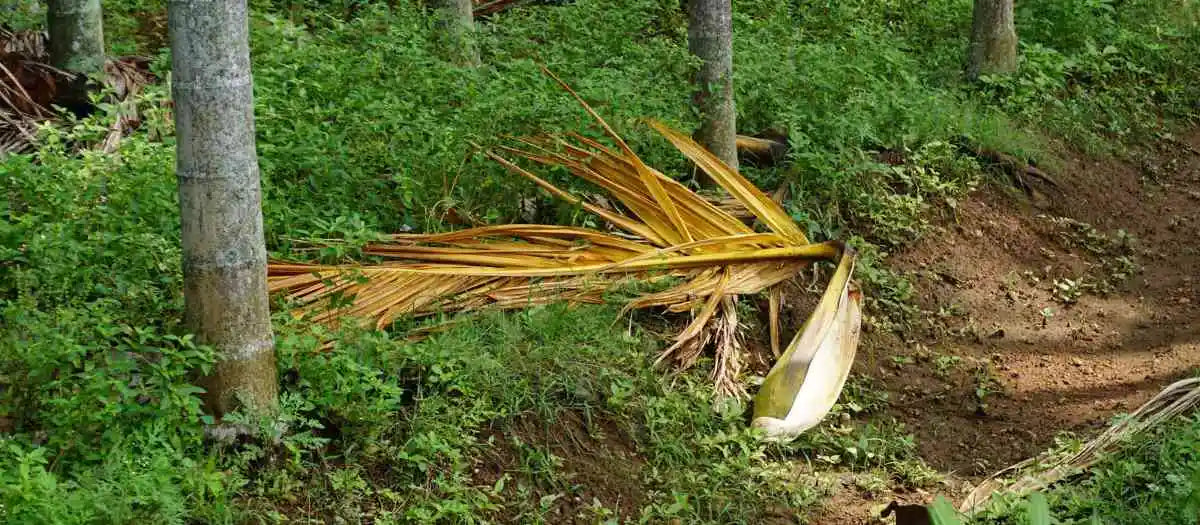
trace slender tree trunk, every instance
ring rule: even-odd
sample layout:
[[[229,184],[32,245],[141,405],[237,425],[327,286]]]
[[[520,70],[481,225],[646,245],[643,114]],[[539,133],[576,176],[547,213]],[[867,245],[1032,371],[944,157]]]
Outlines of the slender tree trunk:
[[[54,102],[77,115],[83,115],[92,107],[87,95],[93,86],[88,76],[102,71],[105,60],[101,1],[97,0],[49,0],[47,7],[47,25],[49,36],[48,48],[51,64],[60,69],[77,74],[64,84],[60,84]]]
[[[266,282],[266,254],[261,207],[261,191],[256,153],[246,0],[170,0],[168,23],[172,56],[172,80],[177,140],[177,168],[181,214],[186,323],[202,343],[212,345],[220,353],[213,373],[204,380],[207,407],[219,416],[241,406],[258,413],[268,413],[275,408],[278,388]]]
[[[696,85],[695,100],[701,112],[702,123],[697,133],[698,141],[723,161],[734,169],[738,167],[736,144],[736,110],[733,93],[733,80],[732,23],[731,0],[688,0],[688,41],[689,51],[702,60],[702,65],[694,80]]]
[[[49,37],[49,50],[51,65],[64,70],[78,73],[89,74],[101,71],[105,60],[101,0],[49,0],[47,8],[47,22]]]
[[[461,66],[474,67],[480,65],[480,56],[475,42],[474,27],[473,4],[472,0],[431,0],[429,5],[433,8],[435,20],[435,37],[438,45],[445,58]]]
[[[1014,25],[1013,0],[975,0],[974,5],[972,29],[968,58],[967,77],[971,80],[976,80],[982,75],[1011,73],[1017,69],[1017,45],[1018,41]]]

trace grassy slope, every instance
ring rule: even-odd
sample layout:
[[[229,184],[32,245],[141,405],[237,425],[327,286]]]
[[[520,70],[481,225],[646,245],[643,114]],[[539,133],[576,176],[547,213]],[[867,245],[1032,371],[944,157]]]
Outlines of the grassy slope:
[[[1080,476],[1054,486],[1044,492],[1052,515],[1063,525],[1099,523],[1117,525],[1151,523],[1190,525],[1200,519],[1200,449],[1196,446],[1200,437],[1200,418],[1193,416],[1157,428],[1126,443],[1119,452],[1104,460]],[[1017,498],[1003,497],[971,522],[992,525],[1027,524],[1027,501]]]
[[[64,132],[48,132],[39,153],[0,161],[0,318],[0,518],[15,523],[275,521],[278,517],[393,521],[563,520],[563,514],[600,522],[615,513],[649,522],[746,523],[803,512],[828,486],[825,475],[800,458],[862,470],[862,485],[929,483],[901,430],[882,431],[854,417],[786,447],[765,446],[744,431],[743,407],[710,408],[702,370],[665,383],[648,365],[662,334],[617,319],[613,307],[543,310],[481,317],[419,344],[378,333],[341,333],[342,348],[334,354],[313,353],[314,329],[278,319],[287,430],[265,431],[267,439],[223,449],[205,445],[190,371],[212,361],[210,352],[177,335],[180,307],[173,157],[168,114],[151,110],[145,127],[124,142],[118,157],[75,152],[72,145],[99,136],[112,116],[105,112]],[[468,142],[491,143],[500,135],[571,129],[594,135],[580,111],[537,71],[544,62],[576,87],[655,165],[679,173],[683,162],[635,123],[651,115],[687,129],[694,124],[686,82],[689,64],[677,2],[652,0],[615,3],[582,0],[570,6],[514,10],[484,27],[484,68],[468,72],[444,65],[431,54],[425,18],[406,1],[391,11],[368,3],[349,17],[339,4],[323,10],[256,2],[253,35],[260,155],[266,192],[265,212],[272,251],[286,254],[292,238],[339,237],[361,242],[377,231],[448,228],[447,210],[493,222],[512,219],[518,197],[538,197],[545,219],[586,224],[591,219],[545,198],[470,152]],[[786,128],[798,149],[789,169],[749,172],[764,187],[791,184],[790,212],[819,237],[862,236],[885,248],[918,236],[929,208],[962,196],[981,174],[949,145],[959,135],[1005,151],[1049,159],[1033,128],[1099,149],[1164,133],[1163,124],[1190,117],[1197,95],[1186,73],[1196,67],[1194,18],[1145,1],[1059,0],[1023,7],[1019,17],[1026,59],[1020,74],[972,88],[957,80],[970,4],[966,0],[811,3],[778,0],[738,4],[736,23],[739,112],[743,129]],[[106,8],[113,49],[144,49],[162,4],[143,0]],[[841,410],[865,415],[885,401],[853,382]],[[595,454],[592,464],[623,464],[624,483],[610,488],[594,482],[583,449]],[[863,273],[880,301],[894,300],[903,288],[869,265]],[[910,164],[895,170],[873,162],[873,149],[909,150]],[[577,430],[571,446],[536,430],[547,425]],[[352,248],[320,254],[330,260],[354,255]],[[147,109],[166,96],[160,88],[146,97]]]

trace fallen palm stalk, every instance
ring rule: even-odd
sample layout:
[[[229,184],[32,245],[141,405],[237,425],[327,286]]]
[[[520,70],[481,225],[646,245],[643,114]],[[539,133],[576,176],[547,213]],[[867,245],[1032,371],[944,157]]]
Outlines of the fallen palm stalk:
[[[1134,436],[1192,410],[1200,404],[1200,378],[1192,378],[1179,381],[1170,385],[1127,417],[1122,418],[1097,437],[1087,443],[1077,453],[1048,462],[1042,457],[1031,458],[997,472],[976,486],[960,505],[960,512],[970,514],[985,508],[995,494],[1004,493],[1022,496],[1047,487],[1061,480],[1081,474],[1108,455],[1118,450]],[[1004,477],[1015,478],[1011,483],[1003,482]]]
[[[756,416],[779,418],[779,425],[759,425],[777,437],[793,436],[822,418],[836,400],[853,358],[859,322],[858,297],[849,283],[855,252],[840,242],[811,243],[781,206],[684,134],[652,120],[649,124],[735,199],[767,231],[758,232],[731,214],[644,163],[602,118],[575,95],[616,145],[615,149],[579,135],[540,137],[485,153],[492,159],[550,193],[604,218],[619,233],[563,226],[526,224],[487,226],[440,234],[397,234],[364,248],[364,254],[385,259],[382,264],[330,266],[276,262],[269,266],[270,289],[295,303],[295,314],[326,324],[351,317],[383,329],[400,317],[485,308],[519,308],[551,302],[599,303],[615,284],[630,278],[648,282],[668,282],[666,289],[635,297],[625,309],[660,307],[674,313],[690,312],[692,319],[659,358],[684,368],[694,365],[707,347],[714,350],[713,380],[721,395],[744,395],[739,378],[744,361],[736,309],[737,296],[771,290],[774,305],[780,296],[778,286],[818,260],[839,262],[838,270],[813,318],[789,346],[780,363],[767,378],[757,398]],[[562,167],[603,189],[618,206],[600,206],[563,190],[508,159],[517,156],[541,165]],[[773,335],[779,331],[779,309],[769,312]]]

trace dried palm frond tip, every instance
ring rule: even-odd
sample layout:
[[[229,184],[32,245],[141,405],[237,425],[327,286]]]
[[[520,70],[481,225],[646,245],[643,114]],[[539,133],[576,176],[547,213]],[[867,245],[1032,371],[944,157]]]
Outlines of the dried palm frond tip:
[[[745,363],[736,310],[737,296],[771,290],[804,270],[814,260],[842,261],[843,280],[830,284],[835,298],[827,307],[846,306],[836,298],[845,296],[853,254],[842,242],[811,243],[780,205],[688,137],[656,121],[649,124],[740,203],[767,231],[760,233],[726,211],[644,163],[611,127],[565,84],[559,81],[601,126],[616,148],[577,135],[541,137],[487,152],[487,156],[550,193],[602,217],[619,233],[563,226],[523,224],[488,226],[441,234],[396,234],[386,242],[366,246],[365,254],[389,260],[379,265],[334,266],[273,262],[269,268],[270,289],[297,303],[296,315],[311,315],[316,322],[335,323],[345,315],[386,327],[398,318],[489,307],[518,308],[550,302],[601,303],[604,292],[623,279],[634,278],[650,282],[675,278],[675,286],[635,298],[626,309],[660,307],[674,313],[691,312],[691,320],[659,358],[685,368],[694,365],[708,347],[714,350],[713,380],[721,395],[745,395],[739,376]],[[544,166],[559,166],[605,190],[623,211],[596,205],[555,186],[509,159],[516,156]],[[804,379],[806,370],[791,370],[779,377],[797,383]],[[790,398],[769,415],[783,420],[792,404]],[[771,308],[772,334],[778,334],[778,308]],[[794,360],[807,368],[812,351]],[[831,324],[822,320],[814,330],[828,330]],[[844,377],[831,379],[839,390]],[[789,395],[796,397],[795,389],[782,388]],[[773,304],[782,294],[771,293]]]

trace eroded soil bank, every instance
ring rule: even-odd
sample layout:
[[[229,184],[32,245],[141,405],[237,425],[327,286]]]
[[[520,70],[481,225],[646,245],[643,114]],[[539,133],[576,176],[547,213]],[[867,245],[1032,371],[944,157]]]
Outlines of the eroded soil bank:
[[[923,460],[947,476],[942,492],[954,499],[983,476],[1054,446],[1054,436],[1065,431],[1088,437],[1108,424],[1113,415],[1134,409],[1171,382],[1195,372],[1200,357],[1200,132],[1175,143],[1164,143],[1134,163],[1069,156],[1055,174],[1060,188],[1042,188],[1047,198],[1036,206],[1017,192],[1008,195],[1000,185],[985,186],[942,223],[938,231],[892,257],[890,264],[912,278],[923,314],[916,327],[902,334],[868,333],[855,372],[871,376],[890,393],[889,416],[899,419],[917,438]],[[870,522],[870,509],[893,499],[925,503],[934,495],[923,492],[866,496],[847,485],[816,521],[841,524]]]

